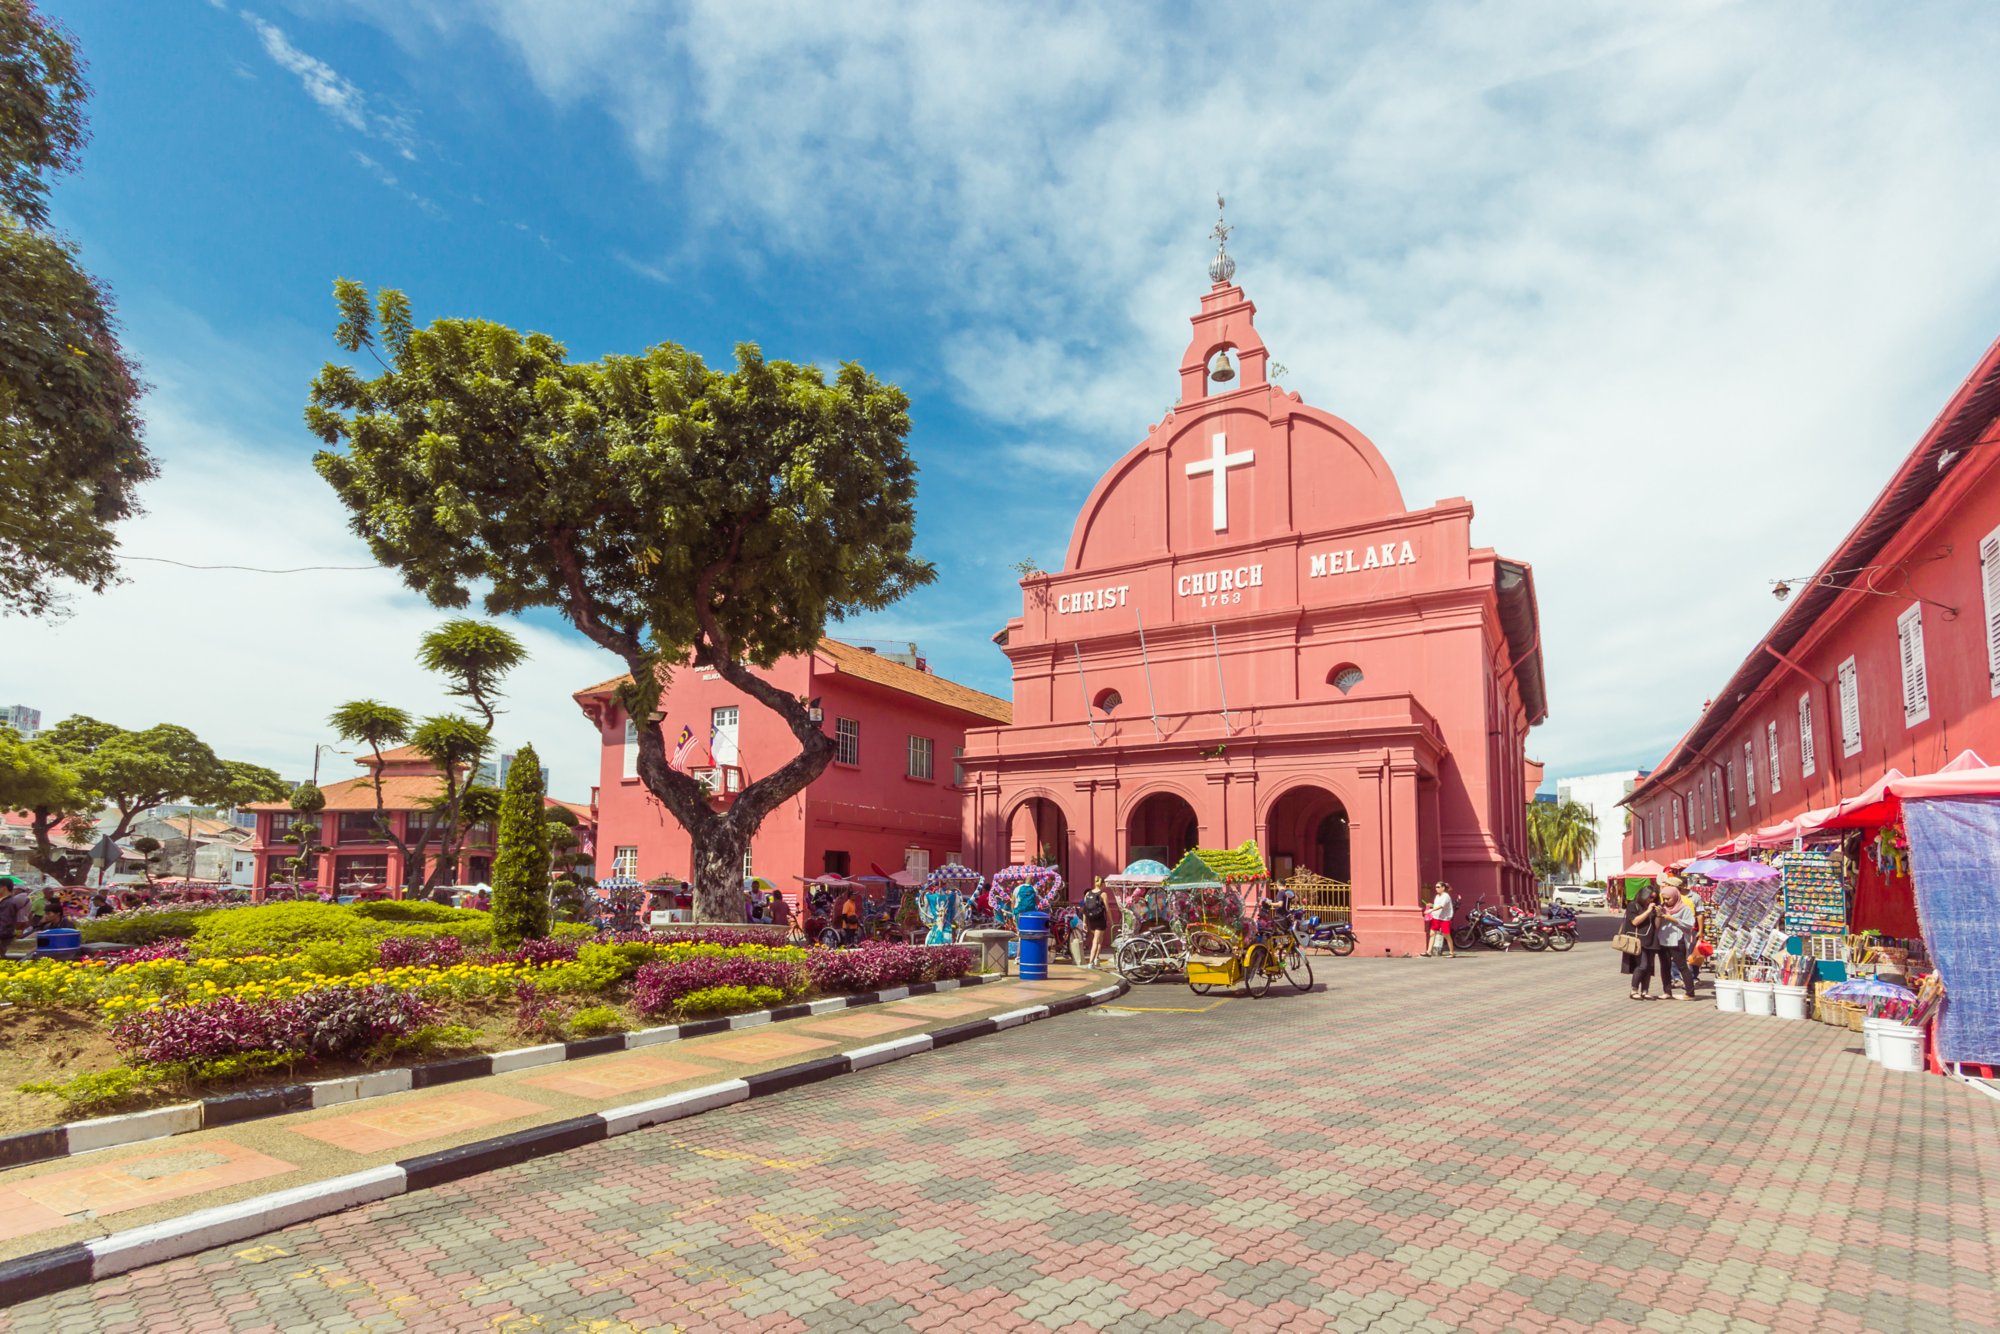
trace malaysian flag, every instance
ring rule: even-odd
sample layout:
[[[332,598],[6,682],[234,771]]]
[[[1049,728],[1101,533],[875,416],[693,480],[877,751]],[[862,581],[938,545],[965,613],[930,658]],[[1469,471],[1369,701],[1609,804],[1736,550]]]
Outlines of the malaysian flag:
[[[695,735],[691,727],[684,724],[677,739],[676,746],[670,761],[670,767],[677,770],[683,769],[685,760],[694,743]]]

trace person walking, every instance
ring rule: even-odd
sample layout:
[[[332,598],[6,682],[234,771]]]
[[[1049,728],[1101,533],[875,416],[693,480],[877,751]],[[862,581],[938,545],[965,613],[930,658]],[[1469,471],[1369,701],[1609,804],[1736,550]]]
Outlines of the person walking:
[[[1110,938],[1110,908],[1101,877],[1097,877],[1092,886],[1079,903],[1079,910],[1088,940],[1088,952],[1085,967],[1099,969],[1101,950]]]
[[[1426,924],[1431,940],[1427,951],[1434,955],[1441,954],[1447,957],[1457,957],[1452,934],[1455,917],[1455,903],[1448,884],[1440,882],[1434,886],[1432,899],[1426,909]]]
[[[1696,916],[1693,906],[1681,894],[1681,881],[1676,877],[1663,877],[1659,906],[1656,914],[1657,926],[1655,950],[1658,956],[1663,992],[1666,998],[1673,999],[1676,977],[1682,982],[1682,999],[1695,1000],[1694,979],[1686,954],[1694,936]]]
[[[1630,977],[1630,998],[1634,1000],[1650,999],[1650,986],[1655,960],[1655,946],[1657,938],[1657,904],[1653,887],[1647,884],[1625,907],[1622,933],[1637,937],[1642,947],[1635,953],[1621,952],[1621,972]]]
[[[861,921],[861,909],[857,891],[850,889],[840,902],[838,912],[839,929],[843,945],[850,946],[858,944]]]
[[[30,931],[33,924],[32,896],[26,888],[22,887],[10,876],[0,876],[0,957],[4,957],[17,937]]]

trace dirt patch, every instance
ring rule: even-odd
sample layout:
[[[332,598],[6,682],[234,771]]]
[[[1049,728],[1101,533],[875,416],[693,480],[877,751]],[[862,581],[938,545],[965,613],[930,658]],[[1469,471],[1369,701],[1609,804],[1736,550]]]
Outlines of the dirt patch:
[[[107,1069],[120,1063],[120,1055],[97,1020],[62,1011],[12,1008],[0,1010],[0,1135],[55,1125],[64,1119],[61,1100],[48,1096],[18,1092],[19,1084],[64,1079],[83,1073]]]

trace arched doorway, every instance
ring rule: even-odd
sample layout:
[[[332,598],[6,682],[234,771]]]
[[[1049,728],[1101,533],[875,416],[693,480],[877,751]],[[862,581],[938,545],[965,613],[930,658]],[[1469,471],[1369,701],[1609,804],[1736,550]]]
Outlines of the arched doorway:
[[[1056,866],[1067,884],[1070,878],[1069,859],[1070,835],[1068,821],[1061,808],[1047,797],[1029,797],[1015,808],[1009,823],[1009,859],[1012,864],[1027,863]]]
[[[1161,791],[1148,795],[1133,808],[1127,823],[1127,863],[1150,857],[1171,867],[1199,841],[1199,825],[1195,812],[1188,801],[1175,792]]]
[[[1268,855],[1274,863],[1287,857],[1294,870],[1310,870],[1329,879],[1346,882],[1351,880],[1351,848],[1348,816],[1343,804],[1330,792],[1317,786],[1302,786],[1286,792],[1272,807],[1267,823]]]

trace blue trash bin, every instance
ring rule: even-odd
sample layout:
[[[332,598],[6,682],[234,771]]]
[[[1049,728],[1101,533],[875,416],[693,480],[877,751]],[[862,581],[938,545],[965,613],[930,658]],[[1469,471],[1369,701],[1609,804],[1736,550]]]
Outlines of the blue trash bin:
[[[1048,976],[1048,914],[1041,912],[1023,912],[1018,917],[1019,957],[1019,978],[1024,981],[1046,980]]]
[[[37,933],[36,957],[64,960],[71,960],[81,957],[83,951],[80,931],[73,928],[50,928]]]

